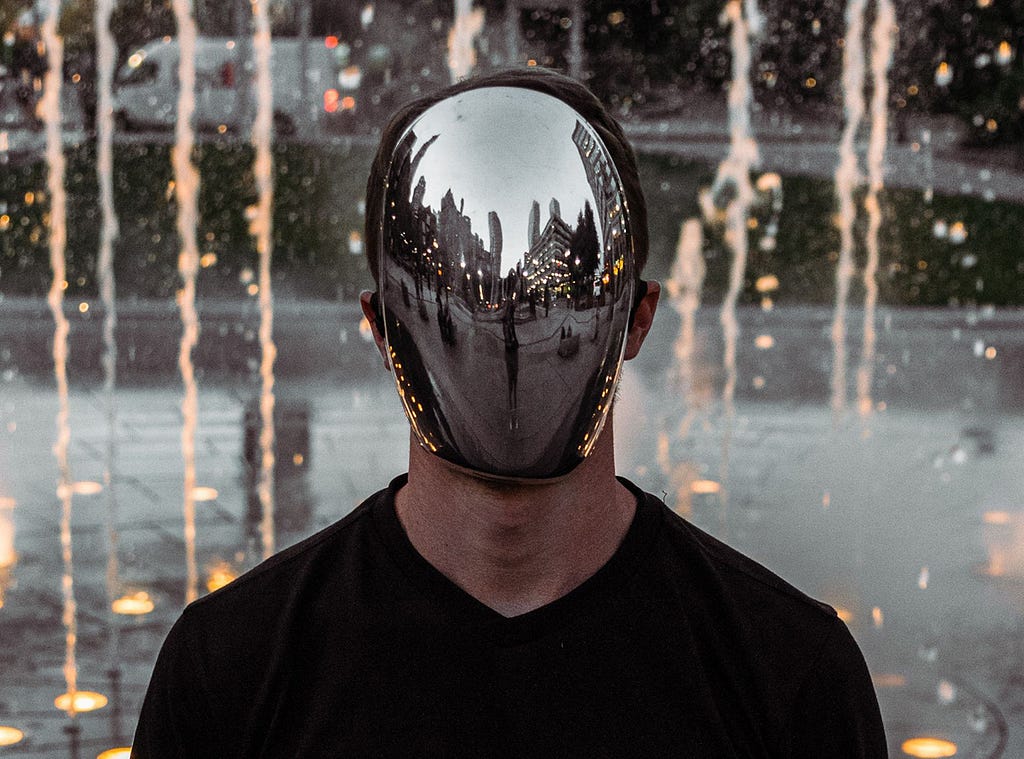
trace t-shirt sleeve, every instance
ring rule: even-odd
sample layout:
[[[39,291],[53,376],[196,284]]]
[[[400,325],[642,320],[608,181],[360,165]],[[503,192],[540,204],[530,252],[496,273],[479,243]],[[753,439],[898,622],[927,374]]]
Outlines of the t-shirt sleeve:
[[[836,617],[833,630],[825,642],[817,660],[808,673],[796,699],[789,730],[791,759],[819,759],[824,756],[833,759],[887,759],[888,753],[884,730],[875,693],[863,656],[845,624]]]
[[[133,742],[131,759],[199,759],[210,755],[216,751],[211,742],[215,735],[211,728],[212,720],[201,671],[196,661],[187,618],[183,615],[172,627],[159,653],[142,707]]]

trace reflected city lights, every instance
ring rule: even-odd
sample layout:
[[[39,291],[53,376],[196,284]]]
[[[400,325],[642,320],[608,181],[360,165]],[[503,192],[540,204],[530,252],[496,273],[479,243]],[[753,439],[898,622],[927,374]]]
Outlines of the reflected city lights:
[[[97,710],[106,706],[108,701],[107,697],[97,692],[85,691],[76,691],[73,696],[69,693],[62,694],[55,699],[54,704],[58,709],[68,712],[83,713]]]
[[[15,745],[24,739],[24,732],[12,726],[0,726],[0,746],[6,746]]]
[[[118,614],[132,616],[144,615],[150,613],[154,608],[154,602],[148,593],[144,591],[139,591],[134,593],[128,594],[114,600],[111,605],[112,611]]]
[[[906,740],[901,747],[904,754],[921,759],[939,759],[956,756],[957,751],[957,745],[951,741],[930,737],[920,737]]]
[[[216,500],[219,494],[215,488],[206,486],[197,486],[192,489],[193,499],[196,502],[206,502]]]
[[[771,335],[763,334],[756,337],[754,343],[756,348],[763,350],[771,349],[775,343],[774,339]]]
[[[92,495],[99,494],[104,489],[101,483],[93,481],[79,481],[72,484],[72,493],[79,495]]]

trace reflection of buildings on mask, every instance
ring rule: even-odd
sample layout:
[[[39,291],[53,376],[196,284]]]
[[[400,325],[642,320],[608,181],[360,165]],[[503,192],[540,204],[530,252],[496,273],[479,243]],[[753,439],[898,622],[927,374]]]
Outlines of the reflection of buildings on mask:
[[[529,221],[531,246],[527,254],[522,274],[527,292],[543,293],[546,287],[551,293],[558,293],[566,287],[570,280],[570,270],[573,265],[572,250],[574,231],[561,217],[558,201],[552,197],[549,207],[549,218],[543,229],[539,231],[539,203],[534,200]]]
[[[619,275],[628,259],[623,230],[623,215],[624,201],[616,174],[608,156],[582,122],[578,121],[571,137],[580,154],[590,186],[599,192],[597,202],[605,254],[602,258],[602,278],[605,286],[611,283],[613,293],[617,295],[619,291]]]

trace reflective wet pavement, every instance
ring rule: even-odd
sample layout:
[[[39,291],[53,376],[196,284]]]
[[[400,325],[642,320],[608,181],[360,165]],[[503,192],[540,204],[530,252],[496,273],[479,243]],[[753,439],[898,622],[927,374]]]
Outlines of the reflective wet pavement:
[[[834,417],[829,398],[831,355],[826,311],[742,311],[736,415],[730,421],[721,407],[720,337],[714,309],[700,312],[693,365],[681,373],[673,350],[680,322],[666,302],[641,359],[627,366],[616,413],[619,471],[806,591],[842,609],[873,670],[895,758],[904,740],[922,736],[950,740],[964,757],[1024,757],[1024,430],[1014,362],[1024,338],[1019,315],[900,311],[882,315],[870,416],[858,415],[853,390],[847,413]],[[79,487],[73,499],[74,586],[78,607],[78,688],[106,694],[108,706],[77,717],[78,756],[90,758],[128,740],[158,644],[183,605],[185,581],[178,384],[165,375],[118,391],[114,492],[118,512],[117,595],[146,592],[155,604],[152,613],[133,617],[108,614],[108,494]],[[13,519],[16,564],[6,571],[0,621],[0,723],[24,730],[24,741],[0,750],[0,757],[58,757],[72,755],[67,719],[52,703],[64,689],[65,640],[61,617],[60,504],[52,449],[57,395],[43,375],[13,373],[6,377],[0,402],[0,495],[14,500],[0,509],[0,559],[6,525]],[[278,486],[279,548],[339,518],[405,467],[408,430],[396,395],[371,346],[359,339],[353,312],[321,314],[280,309],[279,327],[301,339],[304,330],[346,331],[343,360],[326,356],[305,371],[279,378],[279,404],[308,413],[308,431],[301,430],[301,414],[281,418],[279,455],[294,466]],[[259,388],[245,373],[201,380],[197,457],[198,483],[217,494],[197,504],[197,557],[201,584],[244,570],[260,555],[244,464],[246,406]],[[104,401],[99,384],[76,383],[72,372],[70,471],[77,482],[102,482],[107,443]],[[851,333],[847,344],[855,367],[859,336]],[[679,375],[697,378],[689,387],[679,385]]]

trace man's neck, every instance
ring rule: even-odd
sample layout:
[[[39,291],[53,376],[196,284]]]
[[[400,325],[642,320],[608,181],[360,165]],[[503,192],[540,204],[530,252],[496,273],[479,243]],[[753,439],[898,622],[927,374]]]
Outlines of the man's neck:
[[[585,581],[610,559],[624,538],[637,507],[632,493],[615,479],[611,419],[590,456],[562,480],[541,484],[506,484],[486,480],[451,466],[412,443],[408,483],[396,494],[397,515],[415,549],[432,565],[477,600],[505,616],[517,616],[557,600]]]

